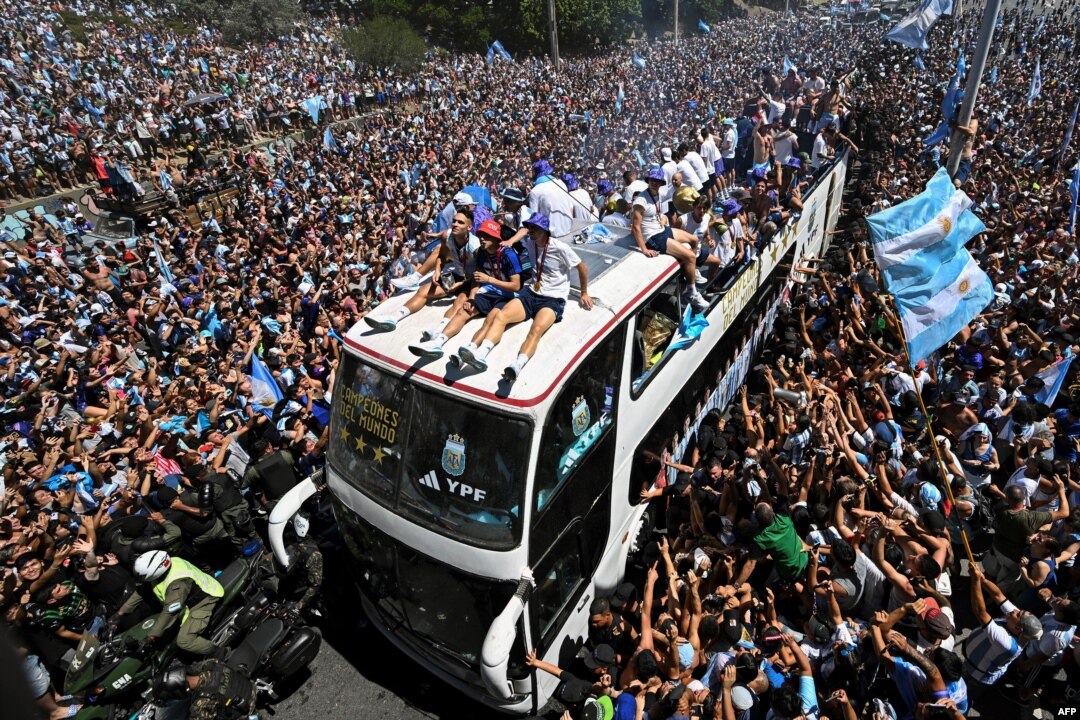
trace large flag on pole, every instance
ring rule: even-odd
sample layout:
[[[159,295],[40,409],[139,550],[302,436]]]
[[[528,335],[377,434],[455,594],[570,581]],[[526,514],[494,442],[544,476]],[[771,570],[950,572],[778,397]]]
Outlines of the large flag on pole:
[[[929,48],[926,40],[928,32],[941,15],[948,15],[952,13],[953,5],[953,0],[924,0],[915,11],[901,20],[886,34],[886,38],[915,49],[925,50]]]
[[[1041,57],[1036,59],[1037,60],[1027,98],[1027,104],[1030,105],[1041,93],[1042,84],[1041,81]]]
[[[986,229],[983,223],[970,211],[971,199],[953,185],[946,169],[942,168],[935,174],[922,193],[905,202],[867,218],[876,260],[883,273],[886,288],[895,298],[912,364],[924,359],[945,344],[960,331],[994,299],[994,291],[990,280],[964,246],[976,234]]]

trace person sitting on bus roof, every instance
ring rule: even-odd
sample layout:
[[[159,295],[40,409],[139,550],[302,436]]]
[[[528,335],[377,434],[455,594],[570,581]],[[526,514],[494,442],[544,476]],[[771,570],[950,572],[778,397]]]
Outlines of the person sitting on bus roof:
[[[654,257],[661,253],[669,254],[680,263],[688,286],[688,299],[695,309],[702,311],[708,308],[708,303],[695,288],[697,273],[696,261],[697,241],[693,235],[683,230],[670,227],[662,209],[660,190],[667,182],[660,168],[653,168],[646,176],[649,188],[633,199],[632,222],[631,227],[634,239],[641,251],[648,257]]]
[[[449,234],[442,242],[437,252],[432,253],[433,261],[429,258],[420,269],[421,273],[432,271],[432,280],[415,292],[411,298],[388,318],[377,318],[369,314],[363,318],[370,326],[378,330],[389,331],[395,330],[399,321],[421,309],[430,302],[468,291],[468,278],[473,268],[474,254],[480,246],[480,241],[470,230],[473,219],[470,211],[458,210],[453,217]]]
[[[523,224],[528,228],[531,247],[530,252],[535,264],[535,280],[502,308],[488,315],[483,326],[470,342],[460,348],[457,356],[451,357],[451,363],[457,365],[463,361],[482,371],[487,369],[486,359],[490,351],[500,340],[507,327],[526,320],[532,320],[532,325],[515,361],[504,370],[504,378],[512,383],[535,352],[540,339],[553,324],[561,320],[570,288],[569,271],[575,267],[578,273],[580,290],[579,304],[587,310],[592,309],[592,300],[587,291],[588,269],[570,246],[551,237],[548,217],[542,213],[535,213]]]
[[[475,270],[470,294],[461,293],[444,315],[437,327],[424,333],[421,343],[408,346],[410,351],[419,356],[435,359],[442,357],[445,342],[456,335],[469,320],[478,317],[487,317],[493,310],[500,309],[517,296],[522,284],[522,266],[517,254],[512,248],[501,246],[501,226],[493,220],[486,220],[477,231],[482,247],[475,254]]]

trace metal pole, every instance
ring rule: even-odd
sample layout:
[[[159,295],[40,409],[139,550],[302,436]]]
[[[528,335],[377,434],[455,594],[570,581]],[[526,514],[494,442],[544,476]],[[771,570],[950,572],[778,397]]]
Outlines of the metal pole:
[[[554,70],[558,72],[560,65],[557,31],[557,20],[556,9],[554,0],[548,0],[548,8],[550,35],[551,54]]]
[[[970,124],[993,36],[1002,0],[987,0],[977,46],[968,73],[964,89],[964,97],[956,123],[958,127],[966,127]],[[953,129],[950,141],[950,151],[947,165],[950,176],[954,178],[957,173],[967,135],[957,129]]]
[[[677,47],[679,40],[679,0],[674,0],[674,42]]]

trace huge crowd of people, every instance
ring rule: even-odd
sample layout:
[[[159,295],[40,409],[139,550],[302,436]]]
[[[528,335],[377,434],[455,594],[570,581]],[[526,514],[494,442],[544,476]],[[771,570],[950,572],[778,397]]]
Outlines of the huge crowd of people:
[[[106,8],[80,0],[65,9],[87,18],[85,42],[73,37],[53,5],[2,3],[0,195],[16,201],[90,183],[127,201],[157,191],[177,206],[149,217],[132,243],[83,242],[96,219],[70,200],[54,221],[33,212],[24,240],[5,239],[0,267],[0,378],[3,388],[0,602],[43,716],[73,717],[80,701],[57,692],[74,647],[99,616],[122,622],[164,549],[194,572],[219,569],[259,532],[258,519],[299,480],[324,464],[327,413],[342,336],[359,320],[386,329],[380,303],[451,254],[464,269],[470,252],[593,217],[631,228],[642,253],[669,253],[683,264],[691,304],[703,302],[692,283],[737,271],[801,210],[801,194],[838,152],[850,147],[854,178],[830,256],[800,260],[809,272],[776,322],[775,339],[734,406],[704,422],[687,457],[655,456],[679,473],[671,486],[642,488],[642,501],[656,504],[666,534],[648,547],[643,577],[594,602],[580,666],[557,668],[529,654],[530,666],[562,676],[561,698],[574,718],[930,718],[990,712],[997,699],[1056,707],[1047,685],[1062,668],[1076,687],[1079,610],[1073,556],[1080,547],[1080,411],[1066,382],[1053,400],[1045,371],[1077,352],[1078,255],[1067,184],[1078,154],[1064,143],[1076,98],[1078,7],[1027,2],[1004,12],[964,154],[963,186],[987,227],[970,248],[995,285],[995,302],[952,342],[911,370],[860,218],[913,196],[947,158],[947,146],[925,147],[960,53],[971,53],[980,12],[940,20],[917,69],[911,50],[881,40],[880,29],[823,22],[812,12],[715,22],[711,34],[566,59],[558,74],[541,58],[488,64],[478,55],[434,56],[414,78],[360,67],[336,44],[333,18],[312,20],[272,44],[226,49],[213,29],[168,30],[169,7],[137,2],[107,8],[127,21],[93,22]],[[214,212],[186,212],[181,190],[206,185],[236,189]],[[482,266],[511,306],[535,297],[510,267]],[[272,149],[256,142],[298,131],[311,139]],[[269,398],[252,362],[264,363],[278,387]],[[196,655],[213,651],[189,626],[186,649]],[[1028,99],[1037,57],[1042,63],[1041,93]],[[939,463],[928,439],[931,422],[944,454]],[[979,561],[968,564],[961,528]]]

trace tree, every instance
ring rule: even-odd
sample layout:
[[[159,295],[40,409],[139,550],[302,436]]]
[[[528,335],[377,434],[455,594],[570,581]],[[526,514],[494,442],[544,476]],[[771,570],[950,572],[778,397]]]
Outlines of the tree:
[[[342,42],[356,61],[375,67],[393,67],[406,72],[418,70],[426,57],[427,47],[424,40],[403,18],[380,16],[365,22],[362,26],[346,29],[342,34]]]
[[[226,43],[235,44],[270,40],[293,33],[300,13],[299,6],[294,0],[176,0],[176,8],[178,16],[207,24],[220,30]]]
[[[601,45],[623,42],[633,33],[641,30],[642,0],[555,0],[560,52],[590,51]],[[543,51],[547,46],[549,29],[547,12],[548,0],[520,0],[522,26],[531,42],[532,49]]]

